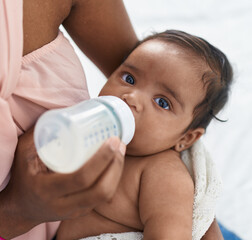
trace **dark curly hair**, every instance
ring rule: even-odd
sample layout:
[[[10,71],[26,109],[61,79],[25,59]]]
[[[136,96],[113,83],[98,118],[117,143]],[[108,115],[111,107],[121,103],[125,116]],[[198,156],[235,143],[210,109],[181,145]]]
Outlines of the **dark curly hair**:
[[[223,121],[216,117],[217,113],[223,108],[227,101],[231,84],[233,80],[233,72],[232,67],[225,54],[202,38],[192,35],[182,31],[174,30],[168,30],[163,32],[154,34],[138,42],[134,49],[132,51],[141,44],[147,41],[152,40],[158,40],[169,43],[172,43],[180,47],[190,51],[196,56],[202,59],[211,68],[202,73],[202,80],[206,89],[206,93],[205,97],[194,109],[193,116],[194,114],[193,120],[186,129],[185,132],[191,129],[195,129],[199,127],[206,129],[212,119],[214,118],[220,121]]]

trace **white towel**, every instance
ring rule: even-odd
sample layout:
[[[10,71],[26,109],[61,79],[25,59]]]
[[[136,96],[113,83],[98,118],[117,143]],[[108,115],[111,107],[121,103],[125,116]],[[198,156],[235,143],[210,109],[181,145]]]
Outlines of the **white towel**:
[[[191,148],[181,153],[181,157],[183,161],[187,167],[194,181],[195,191],[194,196],[193,217],[192,240],[200,240],[206,232],[210,226],[215,216],[215,210],[216,204],[222,190],[222,183],[221,178],[209,154],[201,141],[197,141]]]
[[[192,240],[200,240],[206,232],[210,226],[215,216],[215,209],[217,200],[220,195],[222,188],[222,182],[220,176],[217,171],[215,165],[206,149],[201,141],[197,141],[191,148],[182,152],[181,157],[187,168],[194,182],[195,188],[193,211],[193,219],[192,236]],[[139,232],[129,232],[127,233],[120,233],[115,234],[111,233],[107,234],[102,234],[98,236],[88,237],[80,240],[140,240],[143,238],[143,234]]]
[[[102,234],[98,236],[94,236],[81,239],[79,240],[142,240],[143,236],[144,235],[140,232],[127,232],[123,233],[115,233],[117,234],[110,233],[106,234]]]

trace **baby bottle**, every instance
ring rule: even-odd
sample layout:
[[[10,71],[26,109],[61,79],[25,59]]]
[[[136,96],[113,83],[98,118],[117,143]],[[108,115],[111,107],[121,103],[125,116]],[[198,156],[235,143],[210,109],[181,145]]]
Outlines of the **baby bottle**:
[[[71,173],[79,168],[93,155],[104,142],[107,139],[112,136],[116,136],[120,138],[124,144],[128,144],[133,137],[135,129],[135,124],[134,117],[130,109],[126,103],[118,97],[110,96],[102,96],[88,100],[87,100],[73,106],[61,109],[51,110],[44,113],[38,120],[35,127],[34,136],[34,140],[36,149],[40,158],[48,168],[56,172],[67,173]]]

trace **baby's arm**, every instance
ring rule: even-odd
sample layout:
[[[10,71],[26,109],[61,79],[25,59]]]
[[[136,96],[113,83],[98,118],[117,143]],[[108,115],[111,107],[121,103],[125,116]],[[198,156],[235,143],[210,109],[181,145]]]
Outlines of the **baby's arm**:
[[[153,156],[153,161],[149,161],[142,173],[139,198],[139,208],[141,220],[144,226],[144,240],[166,240],[170,239],[177,240],[187,240],[192,239],[192,218],[193,210],[194,188],[193,182],[185,167],[177,154],[171,150],[163,153]]]

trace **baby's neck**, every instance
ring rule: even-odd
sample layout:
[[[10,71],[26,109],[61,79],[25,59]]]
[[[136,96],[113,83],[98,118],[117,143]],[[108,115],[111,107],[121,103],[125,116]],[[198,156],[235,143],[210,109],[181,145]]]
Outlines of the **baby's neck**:
[[[126,151],[125,157],[129,157],[140,158],[147,157],[160,154],[161,153],[168,151],[170,151],[175,152],[173,153],[179,156],[180,156],[180,152],[175,151],[173,148],[168,148],[170,149],[166,149],[162,151],[150,153],[142,153],[144,152],[137,154],[139,153],[131,153],[127,151],[127,148]]]

